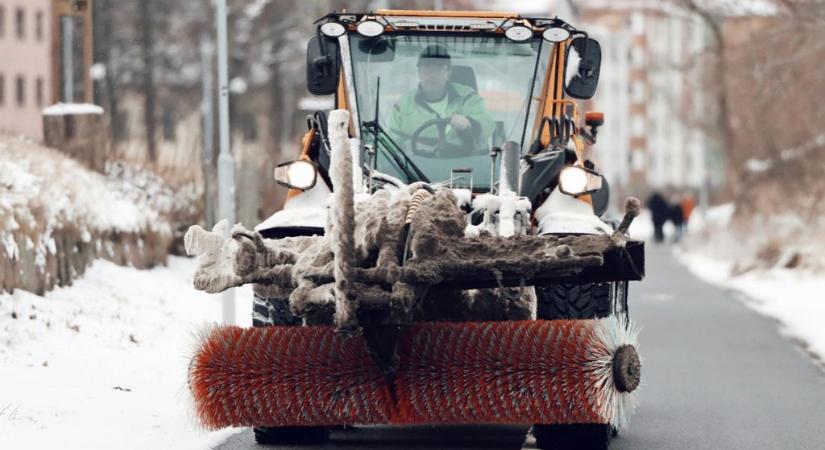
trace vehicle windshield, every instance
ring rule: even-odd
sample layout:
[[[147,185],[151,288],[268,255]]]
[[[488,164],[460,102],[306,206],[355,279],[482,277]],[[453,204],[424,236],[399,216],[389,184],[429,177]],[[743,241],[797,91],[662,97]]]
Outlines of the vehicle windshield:
[[[408,182],[418,181],[449,182],[453,170],[471,169],[471,175],[463,174],[461,184],[467,187],[471,176],[474,191],[490,190],[490,149],[509,141],[515,142],[524,152],[528,132],[540,100],[540,92],[552,45],[539,38],[518,43],[501,36],[419,35],[389,35],[373,38],[352,34],[350,40],[355,89],[363,142],[377,146],[377,170]]]

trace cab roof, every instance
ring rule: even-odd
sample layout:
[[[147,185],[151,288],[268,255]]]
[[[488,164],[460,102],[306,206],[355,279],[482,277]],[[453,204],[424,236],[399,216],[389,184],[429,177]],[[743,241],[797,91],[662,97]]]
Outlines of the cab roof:
[[[475,32],[484,31],[498,33],[502,33],[505,28],[516,24],[525,26],[535,31],[539,31],[551,27],[563,27],[572,33],[578,30],[564,21],[558,18],[522,16],[517,12],[497,11],[448,11],[380,9],[373,12],[362,13],[334,12],[319,19],[316,23],[335,21],[344,25],[349,31],[353,31],[358,23],[369,20],[377,21],[385,26],[385,32],[413,31],[462,32]]]

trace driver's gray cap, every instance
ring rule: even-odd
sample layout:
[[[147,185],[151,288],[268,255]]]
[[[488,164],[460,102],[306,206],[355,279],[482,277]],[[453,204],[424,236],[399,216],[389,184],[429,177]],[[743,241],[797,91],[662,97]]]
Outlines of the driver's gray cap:
[[[430,64],[435,64],[450,65],[451,61],[451,57],[446,46],[439,44],[430,44],[420,53],[417,65],[419,66],[423,63]]]

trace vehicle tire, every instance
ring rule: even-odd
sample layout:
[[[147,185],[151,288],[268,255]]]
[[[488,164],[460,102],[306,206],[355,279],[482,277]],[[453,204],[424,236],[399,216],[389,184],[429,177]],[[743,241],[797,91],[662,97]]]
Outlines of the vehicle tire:
[[[330,428],[322,427],[293,427],[254,427],[253,431],[256,443],[263,445],[316,444],[321,444],[329,440]],[[266,298],[256,294],[253,300],[253,327],[280,326],[302,326],[302,321],[291,313],[288,298]]]
[[[613,283],[592,283],[581,285],[559,285],[535,286],[538,303],[537,318],[545,320],[567,320],[605,318],[615,313],[614,297],[627,291],[618,292]],[[540,425],[533,426],[533,434],[536,440],[536,445],[540,450],[565,449],[601,450],[607,448],[614,434],[612,425],[606,424],[578,424]]]
[[[263,445],[319,444],[325,443],[329,440],[330,430],[325,427],[263,427],[259,428],[253,428],[254,435],[256,443]]]
[[[545,450],[568,450],[572,449],[589,450],[606,450],[613,435],[613,427],[608,424],[558,424],[556,425],[534,425],[532,432],[538,449]]]
[[[585,319],[604,318],[610,316],[613,312],[613,288],[612,283],[591,283],[582,285],[560,284],[556,285],[536,286],[537,303],[537,318],[545,320],[576,319]]]
[[[281,325],[292,326],[301,325],[302,321],[291,313],[289,305],[289,300],[286,298],[265,298],[255,294],[253,301],[253,316],[252,321],[254,327],[259,327],[277,325]]]

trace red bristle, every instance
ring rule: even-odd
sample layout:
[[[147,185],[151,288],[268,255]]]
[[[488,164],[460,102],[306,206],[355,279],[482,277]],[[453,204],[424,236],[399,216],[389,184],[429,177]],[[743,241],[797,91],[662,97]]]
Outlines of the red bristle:
[[[275,327],[244,329],[236,327],[222,327],[214,330],[200,348],[190,369],[190,387],[194,397],[196,410],[202,425],[213,429],[232,426],[286,426],[307,424],[326,425],[354,423],[388,423],[391,418],[391,394],[382,374],[369,358],[363,337],[345,337],[338,335],[330,327]]]
[[[273,327],[248,329],[221,327],[212,331],[194,358],[190,373],[190,384],[199,418],[209,428],[233,426],[296,426],[362,424],[440,424],[607,423],[610,419],[601,391],[615,387],[608,386],[594,361],[603,360],[610,350],[596,335],[593,321],[525,321],[520,322],[446,323],[419,323],[407,329],[400,339],[398,350],[400,363],[395,382],[395,400],[388,383],[370,357],[363,337],[338,335],[331,327]]]
[[[588,341],[592,340],[590,323],[582,321],[446,323],[414,325],[403,337],[399,347],[401,365],[397,377],[396,385],[399,402],[399,415],[394,423],[419,424],[486,424],[555,423],[606,423],[610,418],[600,416],[601,409],[587,396],[595,380],[588,368]]]

